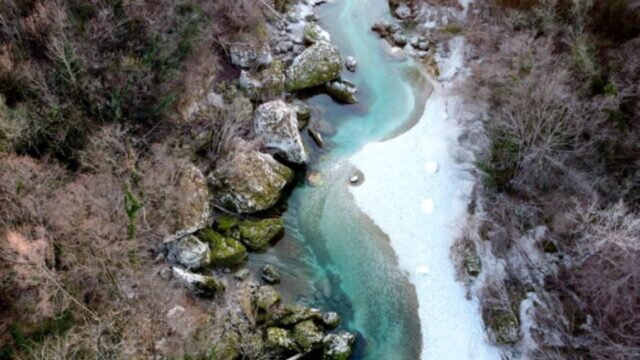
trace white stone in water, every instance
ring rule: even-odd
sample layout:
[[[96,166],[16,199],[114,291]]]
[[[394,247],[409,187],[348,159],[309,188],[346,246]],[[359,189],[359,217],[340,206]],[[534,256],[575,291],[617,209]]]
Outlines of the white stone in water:
[[[428,274],[429,270],[430,269],[426,266],[421,266],[416,269],[417,273],[421,275],[425,275]]]
[[[425,213],[429,214],[433,213],[435,206],[433,200],[430,198],[426,198],[422,203],[422,209]]]
[[[355,174],[351,176],[349,180],[350,182],[350,183],[354,184],[358,182],[360,179],[360,177],[356,174]]]
[[[439,169],[439,164],[433,161],[428,161],[430,162],[427,162],[424,168],[428,173],[433,174],[437,173]]]

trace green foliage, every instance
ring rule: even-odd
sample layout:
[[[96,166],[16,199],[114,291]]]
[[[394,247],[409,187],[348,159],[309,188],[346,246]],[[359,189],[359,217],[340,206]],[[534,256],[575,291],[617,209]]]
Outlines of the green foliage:
[[[124,201],[125,205],[125,210],[129,221],[128,230],[128,235],[130,239],[135,238],[137,230],[137,213],[143,206],[139,199],[135,196],[131,190],[130,185],[126,184]]]
[[[41,343],[48,337],[61,335],[67,332],[74,325],[75,320],[71,311],[67,309],[58,315],[47,319],[33,329],[27,330],[22,327],[18,324],[12,324],[9,328],[9,333],[11,336],[13,343],[0,348],[0,359],[15,359],[18,353],[27,353],[36,345]]]

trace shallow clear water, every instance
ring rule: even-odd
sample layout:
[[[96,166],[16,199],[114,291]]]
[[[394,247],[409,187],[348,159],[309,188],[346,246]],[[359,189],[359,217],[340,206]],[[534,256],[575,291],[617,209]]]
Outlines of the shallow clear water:
[[[353,55],[358,59],[358,70],[354,73],[344,71],[343,76],[358,85],[360,105],[338,105],[325,95],[317,95],[306,100],[317,110],[313,117],[327,122],[323,128],[332,128],[334,136],[324,136],[329,145],[326,150],[316,150],[309,170],[322,172],[323,186],[313,187],[300,183],[290,196],[288,211],[284,216],[287,226],[287,236],[268,252],[255,258],[256,266],[263,262],[277,263],[284,274],[281,289],[287,300],[301,301],[320,308],[336,310],[342,315],[344,326],[359,335],[353,359],[375,359],[414,360],[420,358],[421,338],[415,289],[409,282],[407,275],[399,270],[396,258],[386,236],[354,206],[354,202],[348,190],[348,180],[351,170],[345,160],[369,143],[383,140],[406,123],[415,105],[409,75],[412,63],[393,61],[382,49],[379,38],[370,30],[371,25],[389,15],[387,0],[350,0],[322,5],[319,11],[321,25],[331,34],[333,43],[339,47],[344,56]]]

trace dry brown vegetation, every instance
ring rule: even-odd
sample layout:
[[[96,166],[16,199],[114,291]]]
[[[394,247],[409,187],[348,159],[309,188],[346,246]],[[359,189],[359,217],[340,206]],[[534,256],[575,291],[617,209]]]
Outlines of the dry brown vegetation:
[[[539,343],[536,358],[634,359],[640,354],[640,261],[638,223],[640,207],[640,128],[640,59],[640,8],[630,0],[601,1],[498,1],[493,4],[475,5],[479,12],[472,17],[468,37],[482,62],[475,65],[472,80],[468,85],[468,97],[488,105],[485,127],[491,144],[477,165],[484,177],[484,205],[483,224],[477,228],[480,237],[490,242],[495,256],[511,261],[520,241],[530,235],[531,230],[543,224],[548,230],[538,245],[541,251],[552,253],[548,259],[558,270],[538,283],[507,266],[507,295],[494,291],[502,287],[488,286],[485,310],[491,311],[491,301],[500,304],[499,309],[517,307],[526,289],[537,291],[535,340]],[[529,274],[544,273],[536,264],[529,264]]]
[[[159,272],[165,262],[157,260],[163,239],[169,234],[180,209],[180,175],[193,162],[194,150],[201,150],[201,162],[208,167],[234,145],[232,139],[248,134],[246,106],[230,106],[234,111],[203,114],[194,122],[184,122],[184,114],[218,78],[224,78],[224,43],[237,34],[260,37],[269,2],[256,0],[228,1],[178,1],[0,0],[0,359],[35,359],[198,358],[208,357],[222,335],[218,324],[219,304],[196,299],[179,286],[160,278]],[[208,134],[200,149],[192,148],[200,134]],[[167,315],[172,308],[180,314],[172,318]]]

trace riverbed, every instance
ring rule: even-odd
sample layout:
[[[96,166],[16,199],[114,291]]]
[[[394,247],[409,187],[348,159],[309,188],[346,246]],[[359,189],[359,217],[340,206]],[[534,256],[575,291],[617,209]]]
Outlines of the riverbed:
[[[343,318],[343,326],[359,335],[353,359],[497,359],[499,353],[485,343],[477,302],[466,300],[463,285],[455,280],[455,273],[449,254],[459,220],[463,218],[466,202],[472,183],[453,159],[452,153],[458,130],[448,117],[446,90],[436,81],[428,80],[421,68],[410,60],[391,56],[369,27],[375,22],[390,18],[386,0],[350,0],[325,4],[317,10],[321,23],[344,55],[355,55],[360,63],[355,73],[344,71],[343,77],[358,85],[360,104],[339,105],[325,95],[314,95],[305,100],[314,108],[311,126],[322,132],[328,144],[326,149],[313,148],[309,173],[319,173],[314,185],[301,178],[289,199],[285,216],[287,236],[267,253],[256,258],[257,266],[262,262],[276,263],[284,274],[282,290],[285,298],[321,308],[337,310]],[[357,170],[364,174],[362,184],[350,185],[349,178]]]

